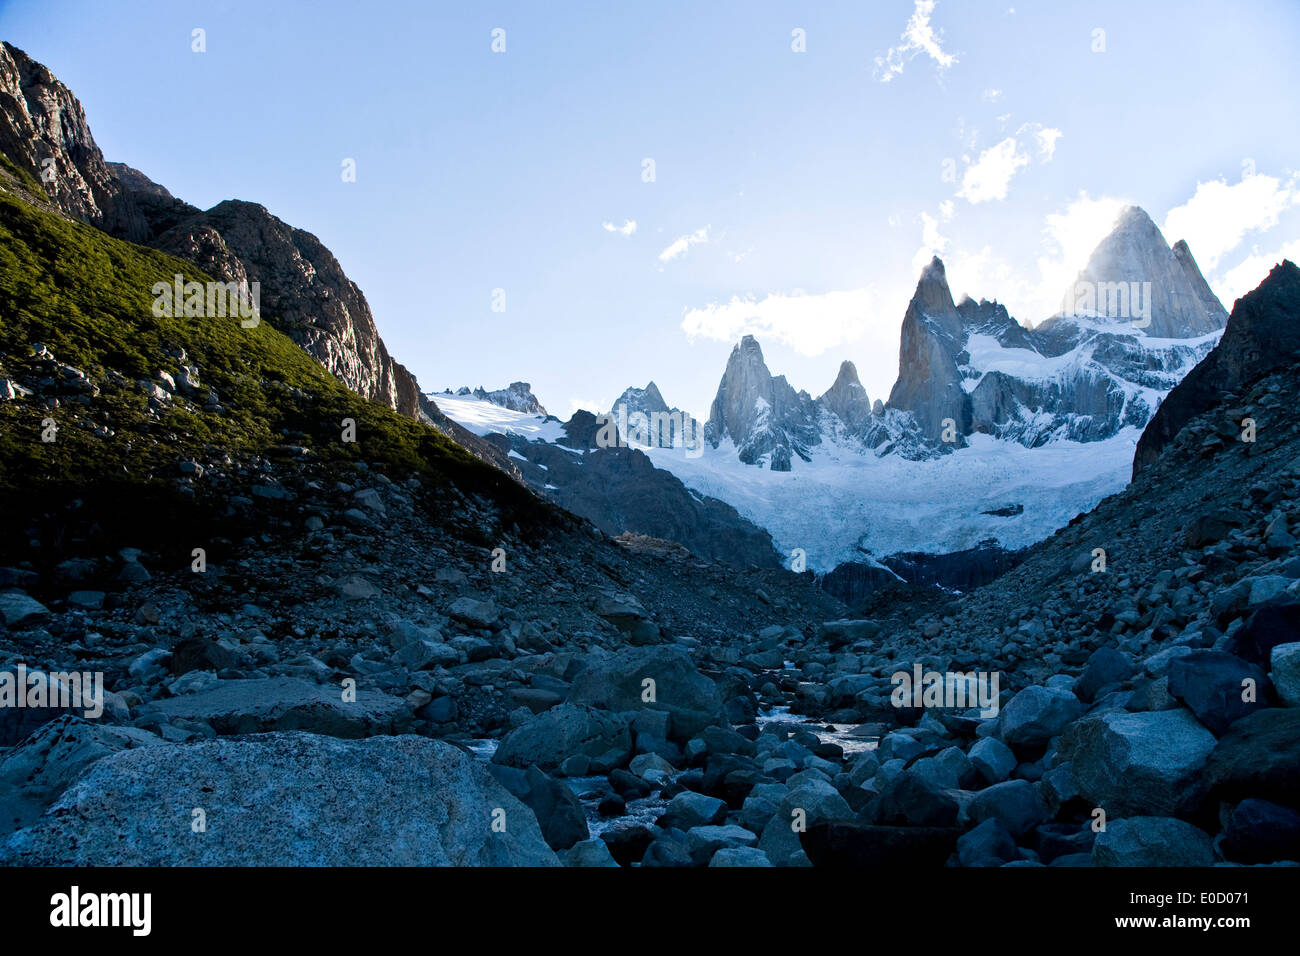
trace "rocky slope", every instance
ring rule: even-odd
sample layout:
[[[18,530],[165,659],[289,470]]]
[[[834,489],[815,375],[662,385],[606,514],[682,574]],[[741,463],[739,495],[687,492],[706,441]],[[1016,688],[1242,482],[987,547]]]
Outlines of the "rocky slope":
[[[514,537],[482,502],[447,498],[425,505],[421,483],[387,481],[375,468],[339,476],[279,468],[274,478],[292,495],[256,500],[256,526],[281,529],[196,575],[146,550],[61,568],[48,578],[12,567],[3,601],[6,660],[103,669],[115,694],[100,723],[69,715],[6,730],[13,747],[0,758],[0,800],[13,833],[0,849],[6,863],[220,863],[283,860],[274,833],[298,813],[324,822],[322,839],[295,845],[295,862],[333,861],[341,839],[370,826],[365,861],[658,866],[1205,866],[1300,859],[1300,783],[1292,756],[1300,742],[1299,544],[1300,428],[1285,411],[1300,400],[1298,366],[1286,364],[1191,419],[1130,487],[1036,548],[994,584],[966,596],[891,601],[868,620],[808,620],[831,609],[784,571],[740,577],[641,543],[616,553],[598,536]],[[996,715],[971,706],[896,706],[895,674],[932,671],[999,675]],[[250,858],[159,825],[158,807],[207,807],[209,825],[268,851]],[[417,513],[460,514],[506,550],[507,571],[490,571],[492,558]],[[1233,313],[1244,324],[1286,324],[1290,312],[1272,309],[1290,272],[1282,269]],[[323,779],[328,771],[356,784],[329,805],[292,781]],[[1244,408],[1264,423],[1254,444],[1218,432]],[[475,768],[428,735],[492,755]],[[373,829],[370,793],[403,822]],[[505,808],[508,842],[491,838],[491,808]],[[342,703],[336,691],[344,675],[358,679],[357,701]],[[494,746],[465,740],[479,733],[500,737]],[[445,830],[445,806],[463,829]]]
[[[1134,477],[1155,460],[1189,420],[1220,403],[1224,391],[1234,391],[1274,369],[1294,365],[1300,344],[1300,271],[1292,262],[1286,261],[1274,268],[1263,287],[1235,309],[1221,340],[1211,353],[1171,391],[1144,432],[1138,445],[1134,462]]]
[[[490,402],[490,392],[481,397],[464,389],[464,394],[431,396],[467,427],[476,429],[485,441],[510,459],[523,481],[539,495],[588,520],[612,537],[626,533],[673,541],[702,557],[742,567],[774,568],[781,564],[770,535],[720,500],[690,491],[669,471],[656,467],[645,453],[632,446],[599,447],[600,425],[596,416],[580,409],[565,424],[547,415],[512,409],[504,402]],[[672,427],[663,428],[664,443],[672,443]],[[496,413],[498,407],[518,414]]]

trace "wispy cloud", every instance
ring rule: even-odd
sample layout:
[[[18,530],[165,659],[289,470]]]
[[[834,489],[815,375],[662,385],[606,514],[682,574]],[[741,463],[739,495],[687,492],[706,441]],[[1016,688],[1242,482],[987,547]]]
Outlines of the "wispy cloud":
[[[786,345],[803,355],[815,356],[861,336],[866,329],[874,300],[873,293],[866,288],[813,295],[774,293],[759,298],[734,296],[729,302],[690,309],[685,314],[681,326],[691,340],[701,337],[725,341],[733,341],[749,333],[764,341],[775,341]]]
[[[602,228],[607,232],[620,234],[624,236],[630,236],[636,232],[638,223],[634,220],[625,220],[622,226],[616,226],[611,222],[602,222]]]
[[[935,62],[940,70],[947,69],[957,62],[956,56],[945,52],[941,45],[941,36],[932,26],[930,20],[936,5],[935,0],[915,0],[914,10],[906,25],[899,45],[890,48],[884,56],[875,58],[875,75],[882,82],[889,82],[904,71],[905,64],[920,54],[925,54]]]
[[[692,233],[678,237],[661,252],[658,257],[661,263],[667,263],[682,256],[694,245],[708,242],[710,226],[706,225]]]
[[[1295,175],[1287,183],[1274,176],[1256,174],[1243,177],[1240,182],[1230,185],[1222,179],[1199,183],[1192,197],[1186,203],[1169,211],[1162,230],[1169,241],[1186,240],[1199,265],[1208,272],[1215,269],[1225,255],[1238,247],[1248,232],[1261,232],[1276,226],[1280,215],[1289,208],[1300,204],[1300,191]]]
[[[1033,159],[1028,147],[1031,140],[1037,151],[1039,162],[1050,162],[1054,155],[1057,141],[1064,135],[1061,130],[1035,123],[1021,125],[1014,136],[1009,136],[980,153],[977,159],[966,168],[957,196],[975,204],[988,201],[1006,199],[1011,181],[1019,170],[1030,165]]]
[[[957,195],[973,204],[1006,198],[1011,180],[1019,169],[1030,164],[1030,156],[1018,143],[1015,137],[1008,137],[995,145],[983,151],[975,162],[968,166],[963,176],[962,183]]]

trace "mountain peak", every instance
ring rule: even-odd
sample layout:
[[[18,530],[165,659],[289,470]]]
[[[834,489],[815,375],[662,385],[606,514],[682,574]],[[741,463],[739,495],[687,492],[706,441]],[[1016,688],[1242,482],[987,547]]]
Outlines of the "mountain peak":
[[[506,388],[488,392],[480,386],[472,393],[478,398],[514,411],[545,415],[549,413],[531,391],[530,382],[513,382]]]
[[[860,382],[856,368],[853,362],[846,360],[841,363],[834,384],[817,400],[837,415],[854,434],[860,434],[870,418],[872,411],[872,406],[865,389]]]
[[[1228,315],[1204,279],[1185,241],[1178,241],[1172,249],[1151,217],[1139,206],[1128,206],[1120,213],[1110,233],[1096,247],[1068,293],[1062,315],[1114,321],[1160,338],[1194,338],[1224,327]]]

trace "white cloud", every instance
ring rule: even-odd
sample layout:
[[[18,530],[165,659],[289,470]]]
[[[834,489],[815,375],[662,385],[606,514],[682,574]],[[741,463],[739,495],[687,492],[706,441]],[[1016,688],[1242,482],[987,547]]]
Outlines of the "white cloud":
[[[1053,157],[1057,141],[1063,136],[1063,132],[1055,128],[1045,128],[1037,124],[1021,129],[1032,128],[1034,136],[1038,143],[1040,155],[1043,162],[1049,162]]]
[[[578,410],[584,410],[592,412],[594,414],[600,414],[610,409],[612,403],[602,400],[595,400],[573,397],[569,399],[569,418]]]
[[[708,242],[708,234],[711,227],[707,225],[690,234],[681,236],[676,239],[660,253],[658,257],[661,262],[666,263],[684,255],[692,245]]]
[[[1002,200],[1007,197],[1011,181],[1019,170],[1031,164],[1033,158],[1029,150],[1031,136],[1036,148],[1040,163],[1050,162],[1054,155],[1057,141],[1065,134],[1060,130],[1035,122],[1022,124],[1013,135],[982,151],[973,163],[964,155],[963,160],[968,164],[963,175],[962,184],[956,195],[974,204],[994,200]],[[1009,119],[1009,114],[999,120]]]
[[[942,257],[949,243],[948,239],[939,233],[938,221],[927,213],[921,212],[922,226],[922,244],[914,255],[912,262],[914,276],[918,275],[934,256]]]
[[[994,299],[1005,305],[1012,316],[1025,325],[1036,324],[1060,311],[1066,291],[1075,280],[1098,243],[1111,231],[1121,211],[1130,204],[1127,200],[1108,197],[1093,199],[1083,193],[1061,210],[1045,217],[1042,233],[1043,246],[1034,271],[1014,266],[987,245],[973,253],[963,250],[941,235],[933,219],[922,212],[923,241],[913,260],[914,274],[918,274],[933,254],[942,256],[954,299],[968,293],[976,298]]]
[[[1010,182],[1017,171],[1030,163],[1030,155],[1020,148],[1014,137],[1009,137],[982,152],[977,160],[966,168],[958,195],[974,204],[991,200],[1001,200],[1006,198]]]
[[[901,38],[902,42],[899,46],[891,47],[884,56],[875,58],[876,76],[883,82],[888,82],[903,72],[906,63],[921,53],[931,57],[941,70],[948,68],[957,62],[956,56],[944,52],[940,45],[941,37],[930,24],[930,19],[935,7],[935,0],[915,0],[914,10],[908,21]]]
[[[997,102],[1001,97],[1004,91],[997,89],[985,89],[982,94],[982,99],[990,103]]]
[[[868,288],[813,295],[773,293],[759,299],[735,296],[730,301],[687,310],[680,326],[691,340],[702,337],[724,341],[734,341],[747,334],[755,335],[762,341],[777,341],[806,356],[815,356],[860,337],[867,329],[875,297]]]
[[[1268,230],[1276,225],[1280,214],[1290,207],[1300,203],[1300,190],[1295,177],[1285,183],[1273,176],[1258,174],[1244,177],[1238,184],[1230,185],[1221,179],[1198,184],[1194,195],[1185,203],[1169,212],[1162,230],[1169,241],[1185,240],[1201,268],[1207,272],[1214,270],[1223,257],[1241,244],[1247,232]]]
[[[1300,264],[1300,238],[1285,244],[1275,252],[1261,255],[1255,248],[1244,260],[1211,283],[1213,290],[1227,309],[1231,310],[1236,299],[1256,288],[1265,278],[1272,268],[1286,258]]]
[[[618,233],[624,236],[630,236],[636,232],[637,228],[637,224],[635,220],[625,220],[621,227],[615,225],[611,222],[602,222],[602,226],[605,231],[613,233]]]
[[[1028,294],[1026,307],[1032,309],[1025,317],[1036,323],[1060,310],[1066,292],[1074,283],[1098,244],[1112,231],[1121,212],[1133,202],[1126,199],[1113,197],[1090,198],[1083,192],[1078,198],[1067,205],[1063,211],[1050,214],[1045,219],[1046,252],[1038,260],[1039,282]]]
[[[939,205],[940,218],[944,221],[949,221],[953,218],[955,211],[955,204],[950,200],[943,200]]]

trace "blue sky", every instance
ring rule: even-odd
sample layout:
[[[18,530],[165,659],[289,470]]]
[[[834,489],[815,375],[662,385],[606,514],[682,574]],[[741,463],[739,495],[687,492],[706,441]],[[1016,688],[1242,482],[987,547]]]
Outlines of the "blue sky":
[[[528,380],[549,409],[565,418],[576,404],[608,405],[625,386],[656,380],[669,402],[705,415],[734,340],[756,333],[772,370],[815,395],[829,388],[841,359],[854,360],[871,398],[886,397],[897,370],[898,328],[922,261],[944,257],[955,292],[1000,299],[1026,325],[1045,319],[1122,203],[1143,205],[1172,241],[1185,237],[1224,303],[1254,286],[1282,253],[1300,259],[1300,125],[1295,122],[1300,5],[1290,0],[1066,3],[897,0],[854,2],[567,3],[101,2],[0,3],[0,35],[50,67],[80,98],[105,157],[132,165],[203,209],[229,197],[258,201],[287,222],[317,234],[366,294],[387,345],[428,390]],[[193,29],[205,30],[206,53],[192,52]],[[356,182],[343,182],[342,162],[356,160]],[[505,52],[492,52],[495,28],[505,30]],[[505,312],[492,311],[496,289],[504,290]]]

